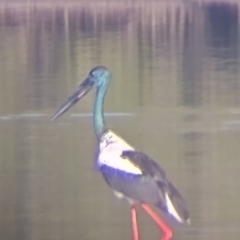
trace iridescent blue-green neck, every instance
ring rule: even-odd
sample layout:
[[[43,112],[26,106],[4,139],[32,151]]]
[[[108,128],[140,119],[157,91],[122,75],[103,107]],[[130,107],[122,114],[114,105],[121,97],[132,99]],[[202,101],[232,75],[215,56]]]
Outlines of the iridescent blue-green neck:
[[[104,132],[107,130],[103,113],[104,98],[108,87],[109,86],[104,84],[97,88],[97,89],[95,101],[94,106],[94,128],[97,139],[99,140]]]

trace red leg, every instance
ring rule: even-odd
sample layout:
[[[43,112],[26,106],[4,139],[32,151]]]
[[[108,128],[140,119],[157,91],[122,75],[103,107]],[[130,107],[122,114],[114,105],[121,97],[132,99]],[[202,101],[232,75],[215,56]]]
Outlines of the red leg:
[[[137,221],[137,216],[136,209],[134,205],[132,205],[131,208],[131,212],[132,228],[133,236],[133,240],[139,240],[138,228]]]
[[[149,214],[156,223],[162,230],[163,232],[163,236],[161,240],[171,240],[173,236],[172,230],[165,224],[163,220],[161,220],[157,214],[146,204],[141,204],[142,208]]]

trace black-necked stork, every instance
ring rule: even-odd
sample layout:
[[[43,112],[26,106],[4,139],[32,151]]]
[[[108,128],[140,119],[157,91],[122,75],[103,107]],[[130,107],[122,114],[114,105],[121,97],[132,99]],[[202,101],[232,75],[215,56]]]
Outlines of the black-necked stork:
[[[73,93],[51,118],[51,122],[55,120],[81,99],[92,87],[96,87],[96,95],[94,107],[94,116],[93,116],[95,132],[98,142],[99,149],[97,159],[99,169],[107,183],[113,190],[118,197],[122,197],[127,199],[131,205],[131,215],[133,235],[134,240],[139,240],[137,221],[137,217],[135,205],[139,203],[142,207],[153,219],[163,232],[162,240],[169,240],[173,237],[172,231],[149,206],[154,206],[158,208],[163,212],[172,217],[179,222],[190,224],[189,214],[182,197],[175,187],[167,178],[164,170],[152,159],[142,152],[137,150],[126,142],[119,136],[111,130],[107,128],[104,118],[103,111],[104,98],[110,82],[110,73],[106,67],[102,66],[97,66],[91,70],[87,77],[77,88]]]

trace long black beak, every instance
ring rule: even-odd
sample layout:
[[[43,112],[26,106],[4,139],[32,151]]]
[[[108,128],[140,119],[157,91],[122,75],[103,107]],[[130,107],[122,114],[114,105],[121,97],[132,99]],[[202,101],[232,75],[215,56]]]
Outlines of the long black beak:
[[[72,95],[68,97],[68,98],[61,106],[52,117],[51,120],[52,121],[56,120],[59,117],[63,114],[75,104],[92,88],[93,84],[93,83],[90,78],[86,78],[78,87],[73,93]]]

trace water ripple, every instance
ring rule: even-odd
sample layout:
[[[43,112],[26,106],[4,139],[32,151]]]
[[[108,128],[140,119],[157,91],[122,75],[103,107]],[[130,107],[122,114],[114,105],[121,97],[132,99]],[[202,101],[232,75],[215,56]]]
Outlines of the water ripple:
[[[38,113],[25,113],[23,114],[13,114],[0,116],[0,121],[5,121],[9,120],[22,119],[36,118],[47,117],[51,117],[51,115],[50,114]],[[136,113],[120,112],[106,112],[104,115],[107,117],[129,117],[138,115]],[[80,117],[78,118],[85,117],[92,117],[93,115],[93,113],[74,113],[69,115],[71,116],[69,117]]]

